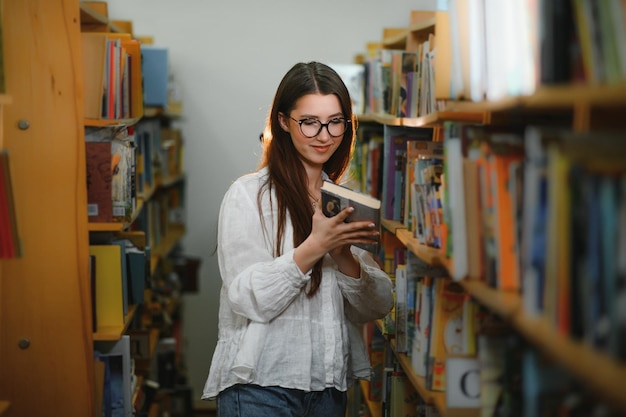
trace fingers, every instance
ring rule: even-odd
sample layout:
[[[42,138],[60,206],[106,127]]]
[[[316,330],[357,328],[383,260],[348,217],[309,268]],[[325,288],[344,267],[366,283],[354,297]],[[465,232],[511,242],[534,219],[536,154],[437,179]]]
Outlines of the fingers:
[[[354,210],[354,208],[352,207],[346,207],[346,208],[340,211],[338,215],[334,216],[335,218],[341,222],[344,222],[350,215]]]

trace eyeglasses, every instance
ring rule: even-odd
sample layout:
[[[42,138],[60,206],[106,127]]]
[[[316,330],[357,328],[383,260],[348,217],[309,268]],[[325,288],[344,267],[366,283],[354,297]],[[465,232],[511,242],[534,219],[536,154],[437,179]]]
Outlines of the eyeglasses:
[[[320,134],[325,126],[330,136],[335,137],[341,136],[345,133],[347,126],[350,121],[343,118],[335,118],[326,123],[321,123],[319,120],[310,118],[307,119],[297,120],[292,117],[289,118],[298,123],[301,133],[308,138],[313,138]]]

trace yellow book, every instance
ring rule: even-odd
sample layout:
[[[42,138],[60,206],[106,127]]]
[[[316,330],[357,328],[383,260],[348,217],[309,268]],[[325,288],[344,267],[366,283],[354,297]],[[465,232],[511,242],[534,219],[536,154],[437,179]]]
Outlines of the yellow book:
[[[98,330],[101,331],[106,328],[115,327],[123,327],[124,323],[123,304],[121,249],[119,245],[90,245],[90,254],[96,257],[95,267],[96,271],[95,283],[96,287],[95,292],[95,308]]]

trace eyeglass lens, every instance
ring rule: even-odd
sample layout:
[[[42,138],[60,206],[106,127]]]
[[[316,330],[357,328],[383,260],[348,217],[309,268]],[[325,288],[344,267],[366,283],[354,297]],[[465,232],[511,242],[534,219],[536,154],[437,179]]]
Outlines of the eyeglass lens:
[[[324,126],[326,127],[329,134],[334,137],[341,136],[345,132],[347,123],[345,119],[341,118],[333,119],[326,123],[322,123],[318,120],[312,119],[307,119],[299,121],[300,128],[303,135],[311,138],[319,135]]]

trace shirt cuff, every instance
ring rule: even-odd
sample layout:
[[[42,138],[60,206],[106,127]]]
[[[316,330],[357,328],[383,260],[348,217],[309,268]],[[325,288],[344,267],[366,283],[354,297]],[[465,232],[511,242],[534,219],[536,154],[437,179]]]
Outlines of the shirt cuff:
[[[311,277],[312,269],[309,270],[305,273],[302,272],[296,263],[294,259],[295,249],[291,249],[280,257],[288,261],[289,263],[288,273],[287,276],[295,278],[297,284],[304,285],[310,281]]]

